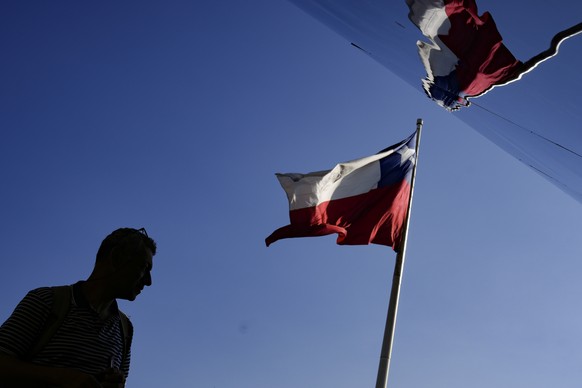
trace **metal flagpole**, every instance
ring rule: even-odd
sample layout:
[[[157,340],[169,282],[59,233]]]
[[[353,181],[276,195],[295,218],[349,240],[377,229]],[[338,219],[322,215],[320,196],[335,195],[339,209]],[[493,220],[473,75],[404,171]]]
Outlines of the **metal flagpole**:
[[[416,170],[418,162],[418,154],[423,122],[421,118],[417,119],[415,158],[415,164],[412,172],[410,193],[407,213],[404,225],[402,241],[399,251],[396,258],[389,304],[387,318],[384,335],[376,384],[376,388],[386,388],[387,386],[390,363],[395,327],[399,298],[402,273],[404,265],[408,231],[408,227],[410,219]]]

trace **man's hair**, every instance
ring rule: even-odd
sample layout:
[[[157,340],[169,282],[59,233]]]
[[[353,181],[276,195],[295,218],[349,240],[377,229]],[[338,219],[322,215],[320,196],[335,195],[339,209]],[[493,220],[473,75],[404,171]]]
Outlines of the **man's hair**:
[[[106,259],[113,250],[118,250],[128,254],[135,254],[147,248],[151,251],[152,255],[156,255],[156,244],[154,240],[148,236],[144,228],[139,229],[129,228],[119,228],[107,236],[102,242],[98,250],[96,257],[96,261],[98,262]]]

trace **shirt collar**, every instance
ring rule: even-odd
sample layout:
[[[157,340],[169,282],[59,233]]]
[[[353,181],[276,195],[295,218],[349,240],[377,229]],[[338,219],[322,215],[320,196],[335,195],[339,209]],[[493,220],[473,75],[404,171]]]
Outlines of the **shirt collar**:
[[[88,308],[94,311],[92,307],[88,301],[82,289],[82,287],[85,281],[79,281],[72,285],[72,303],[76,306],[82,308]],[[112,311],[118,312],[118,306],[116,301],[114,300],[112,304]]]

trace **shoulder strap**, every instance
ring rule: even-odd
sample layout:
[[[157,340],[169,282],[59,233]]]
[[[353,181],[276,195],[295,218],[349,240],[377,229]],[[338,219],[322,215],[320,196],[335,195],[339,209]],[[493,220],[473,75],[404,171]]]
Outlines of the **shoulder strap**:
[[[132,336],[132,326],[130,321],[128,317],[120,310],[118,310],[119,314],[121,327],[122,331],[123,347],[123,356],[121,362],[121,368],[127,359],[129,352]]]
[[[53,301],[51,311],[48,316],[44,326],[39,335],[36,342],[29,351],[26,356],[26,360],[31,360],[34,356],[38,354],[50,340],[59,328],[64,320],[70,308],[72,288],[71,286],[59,286],[57,287],[51,287],[53,292]]]

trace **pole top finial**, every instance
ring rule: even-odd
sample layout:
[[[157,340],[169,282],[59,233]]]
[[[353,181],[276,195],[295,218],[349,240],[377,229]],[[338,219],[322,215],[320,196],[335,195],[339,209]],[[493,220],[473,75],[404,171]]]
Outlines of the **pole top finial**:
[[[418,118],[417,121],[417,125],[423,125],[423,120],[420,118]]]

